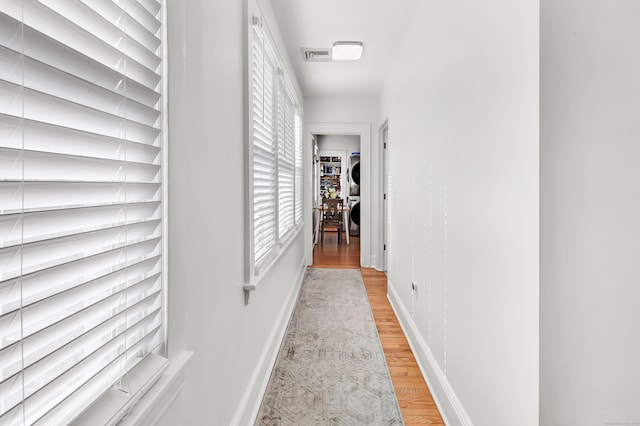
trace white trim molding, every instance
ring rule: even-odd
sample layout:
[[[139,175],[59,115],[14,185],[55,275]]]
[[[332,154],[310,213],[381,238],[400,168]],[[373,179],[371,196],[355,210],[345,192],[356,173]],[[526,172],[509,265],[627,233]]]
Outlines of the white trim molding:
[[[277,358],[278,353],[297,299],[306,270],[306,259],[303,257],[298,269],[298,274],[283,304],[276,321],[252,374],[243,396],[230,425],[240,425],[253,424],[259,410],[263,395],[267,387],[269,379]]]
[[[184,351],[175,360],[171,360],[168,367],[158,380],[144,395],[126,417],[119,422],[117,426],[150,425],[156,424],[161,418],[171,404],[183,389],[186,371],[192,360],[194,353],[190,351]]]
[[[407,339],[421,371],[445,424],[452,425],[472,426],[473,424],[467,413],[437,362],[426,342],[420,333],[414,321],[399,297],[392,283],[388,280],[388,298],[396,316]]]
[[[313,145],[313,135],[359,135],[361,148],[360,161],[365,166],[361,168],[361,185],[360,202],[361,206],[360,245],[360,264],[364,267],[372,266],[371,240],[378,239],[378,227],[372,228],[372,216],[373,212],[372,201],[372,135],[370,123],[304,123],[303,144],[309,147]],[[310,266],[313,262],[313,237],[312,221],[314,199],[312,201],[313,187],[312,176],[313,164],[311,167],[307,167],[305,173],[304,197],[305,231],[305,254]],[[307,147],[305,162],[311,161],[310,151]]]
[[[371,260],[371,264],[370,266],[376,270],[381,272],[383,271],[381,268],[381,267],[378,262],[378,257],[377,255],[372,253],[370,258]]]

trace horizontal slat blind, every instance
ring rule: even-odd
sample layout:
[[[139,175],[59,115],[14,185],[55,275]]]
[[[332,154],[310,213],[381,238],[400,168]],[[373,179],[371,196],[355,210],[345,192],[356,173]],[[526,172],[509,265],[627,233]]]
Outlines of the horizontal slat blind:
[[[157,353],[163,342],[162,226],[161,12],[162,4],[154,0],[103,1],[99,0],[3,0],[0,4],[0,424],[67,424],[150,353]]]
[[[279,239],[284,238],[286,234],[292,230],[294,226],[294,111],[294,103],[285,86],[284,77],[281,76],[279,84],[278,103],[279,110],[278,117],[278,144],[279,148],[278,155],[278,187],[279,203],[278,207],[279,223]]]
[[[295,222],[296,226],[300,226],[303,221],[303,151],[302,128],[302,124],[301,109],[296,106],[294,119],[295,133],[295,149],[294,147],[295,155]]]
[[[289,84],[288,75],[278,59],[267,29],[263,27],[262,18],[253,17],[250,40],[250,61],[249,65],[250,85],[249,102],[251,102],[250,115],[250,186],[249,192],[253,208],[249,219],[251,244],[253,249],[249,267],[258,277],[277,255],[279,247],[286,244],[297,223],[302,223],[302,162],[300,117],[301,109]]]
[[[254,262],[257,272],[274,254],[277,246],[276,215],[277,210],[276,193],[276,182],[277,174],[276,169],[277,147],[275,139],[275,111],[277,67],[274,54],[267,38],[264,33],[260,22],[253,24],[252,41],[252,132],[253,154],[252,158],[253,170],[253,214]]]

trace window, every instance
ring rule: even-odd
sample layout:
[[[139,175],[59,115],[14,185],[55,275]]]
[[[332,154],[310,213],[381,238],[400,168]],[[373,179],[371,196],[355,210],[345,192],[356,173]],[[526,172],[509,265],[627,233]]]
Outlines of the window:
[[[295,221],[296,225],[301,225],[303,220],[303,150],[302,127],[301,108],[296,108],[294,122],[295,120],[295,199]]]
[[[295,156],[294,152],[295,146],[294,142],[295,134],[294,111],[295,107],[295,103],[292,96],[286,88],[284,81],[284,77],[281,77],[280,89],[278,95],[279,100],[278,105],[278,143],[279,147],[278,156],[278,180],[279,202],[278,206],[279,218],[279,238],[283,239],[294,227],[294,160]]]
[[[251,268],[254,275],[259,275],[277,255],[279,246],[285,245],[293,231],[302,225],[302,156],[301,109],[297,102],[286,73],[279,61],[268,34],[263,27],[262,19],[254,18],[251,30],[251,51],[249,73],[250,77],[251,123],[250,135],[251,187],[249,191],[252,218],[250,218],[252,255]]]
[[[162,184],[163,127],[162,98],[162,4],[154,0],[97,1],[93,0],[3,0],[0,4],[0,424],[67,424],[114,385],[130,391],[127,375],[156,363],[165,343],[162,262],[163,209]]]
[[[253,189],[254,249],[254,261],[257,268],[267,263],[276,247],[277,243],[276,224],[277,202],[276,198],[277,190],[276,186],[277,170],[275,160],[277,156],[277,147],[275,137],[275,125],[274,121],[276,82],[277,68],[273,51],[262,33],[260,26],[256,24],[253,28],[252,61],[252,141]]]

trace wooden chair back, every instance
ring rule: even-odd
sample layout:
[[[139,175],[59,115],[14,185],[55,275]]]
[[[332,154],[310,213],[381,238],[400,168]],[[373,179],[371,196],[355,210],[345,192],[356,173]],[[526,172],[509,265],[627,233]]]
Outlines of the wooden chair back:
[[[338,225],[342,224],[342,217],[343,200],[341,199],[323,198],[323,206],[325,207],[323,210],[323,222],[327,221],[327,222]]]
[[[343,215],[343,200],[341,199],[323,198],[323,212],[321,225],[322,231],[322,242],[324,242],[324,236],[326,228],[335,228],[338,232],[338,243],[339,245],[342,238],[342,230],[344,226]]]

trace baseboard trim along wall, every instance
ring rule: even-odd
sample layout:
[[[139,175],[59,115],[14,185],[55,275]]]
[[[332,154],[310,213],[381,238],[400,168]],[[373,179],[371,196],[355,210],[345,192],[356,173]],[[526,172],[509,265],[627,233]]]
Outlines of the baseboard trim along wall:
[[[302,257],[301,262],[298,268],[298,274],[284,303],[261,355],[252,375],[242,399],[231,422],[231,425],[242,425],[253,424],[258,413],[262,399],[264,393],[268,384],[269,379],[277,358],[278,352],[285,334],[288,323],[295,305],[306,269],[306,259]]]
[[[370,263],[370,267],[375,268],[373,269],[379,270],[380,265],[378,265],[378,260],[377,255],[373,254],[371,254],[370,258],[371,262]]]
[[[420,333],[412,317],[399,297],[394,286],[388,280],[388,298],[416,359],[423,376],[444,421],[448,425],[472,426],[473,424],[467,413],[441,369],[437,363],[426,342]]]

